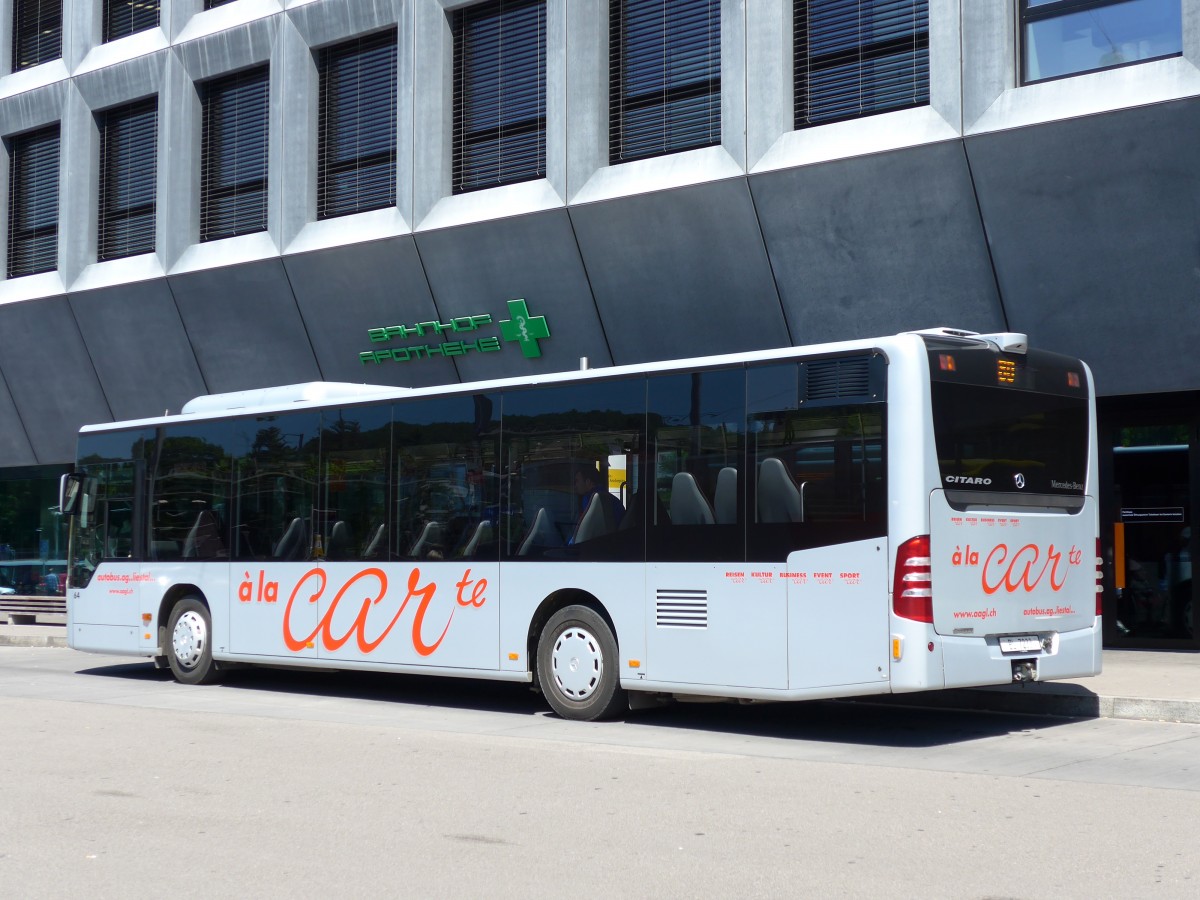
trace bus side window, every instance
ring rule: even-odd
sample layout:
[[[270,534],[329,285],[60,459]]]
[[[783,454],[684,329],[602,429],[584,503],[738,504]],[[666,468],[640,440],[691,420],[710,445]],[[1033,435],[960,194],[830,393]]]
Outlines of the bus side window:
[[[803,363],[787,363],[753,368],[748,373],[748,449],[755,486],[747,493],[751,508],[748,544],[757,559],[783,560],[794,550],[878,536],[886,532],[884,480],[884,402],[842,402],[836,395],[815,400],[806,397]]]
[[[499,536],[504,557],[516,559],[640,561],[645,557],[642,537],[641,464],[645,410],[645,379],[635,378],[584,384],[505,392],[503,399],[504,446],[503,457],[505,519]]]
[[[492,411],[499,405],[487,395],[460,395],[395,405],[393,427],[396,531],[393,543],[394,558],[432,561],[462,558],[487,560],[498,556],[496,523],[501,515],[497,469],[498,423],[493,422]]]
[[[249,417],[233,421],[247,447],[235,460],[236,518],[233,524],[233,545],[235,558],[243,560],[302,560],[321,555],[316,544],[313,526],[320,441],[320,420],[318,412],[300,412]]]
[[[314,527],[321,540],[319,547],[314,538],[314,549],[331,562],[364,559],[387,560],[386,530],[388,509],[392,408],[389,404],[323,410],[322,417],[320,474],[318,488],[319,509],[314,510]]]
[[[653,457],[652,475],[656,489],[656,502],[649,511],[647,554],[652,561],[744,561],[744,479],[740,476],[744,462],[745,396],[745,370],[739,367],[692,373],[652,376],[648,384],[648,438]]]

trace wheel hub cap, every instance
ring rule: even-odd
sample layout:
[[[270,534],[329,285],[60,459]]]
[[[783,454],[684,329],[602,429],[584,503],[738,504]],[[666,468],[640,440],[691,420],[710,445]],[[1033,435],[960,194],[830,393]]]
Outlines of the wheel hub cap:
[[[597,689],[603,674],[604,661],[600,646],[595,637],[583,628],[573,627],[564,631],[556,640],[551,656],[551,664],[555,683],[566,697],[579,701],[586,700]]]
[[[194,668],[199,662],[203,653],[206,641],[205,623],[199,614],[190,610],[178,618],[172,636],[172,647],[174,655],[179,664],[185,668]]]

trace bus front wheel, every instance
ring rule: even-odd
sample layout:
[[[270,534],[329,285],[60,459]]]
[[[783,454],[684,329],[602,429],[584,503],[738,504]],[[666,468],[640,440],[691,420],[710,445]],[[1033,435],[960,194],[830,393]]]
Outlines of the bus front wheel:
[[[208,608],[195,596],[182,598],[173,608],[168,621],[166,654],[170,668],[177,681],[186,684],[209,684],[218,681],[219,672],[212,658],[211,641],[211,619]]]
[[[625,692],[620,688],[616,640],[607,623],[596,611],[586,606],[575,605],[563,608],[551,616],[542,631],[538,646],[538,678],[541,689],[554,711],[564,718],[587,721],[615,717],[626,709]]]

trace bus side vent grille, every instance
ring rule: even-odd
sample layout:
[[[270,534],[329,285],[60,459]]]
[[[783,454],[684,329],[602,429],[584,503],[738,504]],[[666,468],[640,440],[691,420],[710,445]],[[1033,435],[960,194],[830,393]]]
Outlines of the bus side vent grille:
[[[677,589],[657,590],[656,605],[656,623],[659,628],[699,628],[706,629],[708,624],[708,611],[707,592],[703,590]]]
[[[866,356],[852,357],[813,361],[807,364],[807,382],[806,399],[811,401],[855,397],[861,397],[870,393],[870,358]]]

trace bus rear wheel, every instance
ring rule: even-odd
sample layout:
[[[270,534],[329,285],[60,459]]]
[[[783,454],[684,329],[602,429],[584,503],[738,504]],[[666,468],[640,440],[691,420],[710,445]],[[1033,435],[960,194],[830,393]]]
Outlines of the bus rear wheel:
[[[550,618],[543,629],[538,644],[538,678],[541,689],[554,711],[564,718],[587,721],[617,717],[628,708],[625,693],[620,687],[616,640],[607,623],[596,611],[587,606],[573,605],[561,609]]]
[[[211,684],[219,680],[220,673],[212,657],[211,642],[212,626],[208,608],[196,596],[188,596],[175,603],[168,620],[166,654],[170,668],[176,680],[185,684]]]

